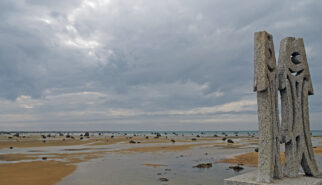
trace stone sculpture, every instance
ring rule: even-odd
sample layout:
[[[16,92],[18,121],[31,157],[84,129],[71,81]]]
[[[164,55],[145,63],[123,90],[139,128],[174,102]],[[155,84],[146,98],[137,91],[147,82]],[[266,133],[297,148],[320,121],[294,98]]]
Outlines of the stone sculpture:
[[[254,90],[257,94],[259,132],[258,171],[258,174],[250,173],[226,179],[225,180],[225,185],[262,185],[268,183],[272,183],[278,185],[301,185],[303,184],[322,185],[322,178],[311,178],[307,176],[320,176],[313,152],[310,131],[308,100],[308,96],[314,94],[303,40],[302,38],[287,37],[283,39],[280,44],[278,67],[276,67],[276,62],[272,35],[264,31],[254,33],[255,38],[254,43]],[[279,122],[278,99],[277,92],[279,89],[281,97],[282,119],[280,126]],[[285,145],[285,163],[282,168],[280,154],[280,143]],[[301,166],[306,176],[306,177],[298,175]],[[299,177],[297,178],[281,178],[286,177]]]
[[[277,71],[273,40],[272,36],[263,30],[262,32],[255,32],[254,49],[254,91],[257,91],[258,116],[259,124],[259,140],[258,163],[258,182],[271,182],[272,178],[282,178],[282,172],[280,154],[279,124],[278,106],[277,83]]]
[[[281,95],[282,115],[281,133],[282,143],[285,143],[285,163],[283,171],[284,175],[288,177],[296,177],[299,173],[300,166],[302,166],[305,174],[309,176],[315,176],[319,174],[312,147],[310,132],[308,101],[308,95],[313,95],[313,89],[303,41],[302,38],[287,37],[282,40],[280,46],[278,69],[279,90]]]

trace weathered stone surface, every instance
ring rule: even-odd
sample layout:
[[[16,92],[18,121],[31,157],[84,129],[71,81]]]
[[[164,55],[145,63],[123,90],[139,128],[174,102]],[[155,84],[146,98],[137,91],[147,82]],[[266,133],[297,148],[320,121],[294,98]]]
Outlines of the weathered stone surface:
[[[313,95],[313,89],[308,64],[307,62],[303,39],[301,38],[287,37],[282,40],[280,46],[280,51],[278,68],[279,80],[279,88],[281,96],[282,118],[281,130],[282,142],[285,143],[285,165],[283,168],[283,172],[285,176],[292,177],[297,177],[301,165],[306,175],[311,176],[315,176],[319,174],[314,155],[311,142],[309,118],[308,101],[308,95]]]
[[[302,175],[295,178],[290,178],[274,179],[271,183],[259,182],[257,180],[257,176],[258,172],[257,171],[253,171],[255,172],[252,172],[226,179],[225,180],[224,184],[227,185],[322,185],[322,178],[320,177],[310,177],[304,176]]]
[[[271,35],[264,31],[254,33],[254,74],[254,91],[257,91],[257,96],[259,128],[259,135],[258,180],[260,182],[271,182],[273,178],[282,178],[282,172],[280,154],[279,124],[278,109],[277,84],[277,74],[275,54],[272,35]]]

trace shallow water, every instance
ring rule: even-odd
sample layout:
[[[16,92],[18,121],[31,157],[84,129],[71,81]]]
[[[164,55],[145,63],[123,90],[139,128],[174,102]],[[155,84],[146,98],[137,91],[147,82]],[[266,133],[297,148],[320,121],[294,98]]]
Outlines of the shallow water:
[[[108,154],[103,158],[81,163],[73,174],[67,177],[57,185],[87,185],[89,184],[102,185],[158,185],[162,184],[173,185],[210,185],[223,184],[223,180],[229,177],[247,172],[256,169],[250,167],[244,166],[244,170],[240,172],[235,172],[228,168],[231,164],[215,163],[215,162],[229,155],[246,152],[246,149],[218,149],[207,147],[202,147],[187,151],[175,152],[143,153],[132,153],[128,154],[114,153]],[[192,167],[200,163],[210,163],[208,162],[214,163],[213,168],[204,169],[194,168]],[[162,164],[168,166],[154,167],[149,167],[142,164]],[[168,178],[169,182],[162,182],[158,179],[162,177]]]

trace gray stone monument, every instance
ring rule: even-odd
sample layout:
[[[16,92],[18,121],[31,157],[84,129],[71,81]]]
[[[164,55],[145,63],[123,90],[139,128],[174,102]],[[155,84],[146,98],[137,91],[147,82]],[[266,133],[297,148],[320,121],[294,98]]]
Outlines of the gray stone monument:
[[[264,31],[254,33],[254,89],[257,93],[259,137],[258,167],[257,172],[253,172],[230,178],[225,180],[225,185],[263,185],[267,184],[286,185],[298,185],[302,184],[313,185],[322,185],[322,179],[319,174],[313,151],[310,133],[308,103],[308,96],[313,94],[313,89],[306,56],[303,39],[296,39],[292,37],[288,37],[282,40],[280,47],[278,67],[276,67],[276,62],[272,35]],[[282,119],[281,126],[279,123],[278,99],[277,90],[279,90],[281,95]],[[280,156],[280,143],[285,144],[285,164],[282,168]],[[298,174],[301,166],[306,176]]]
[[[308,95],[313,95],[313,89],[308,65],[304,45],[303,39],[301,38],[296,39],[292,37],[287,37],[282,40],[280,46],[280,51],[278,68],[279,78],[279,88],[281,96],[282,118],[281,130],[282,142],[285,143],[285,164],[283,172],[286,177],[295,177],[299,175],[300,166],[302,166],[304,173],[309,176],[315,176],[319,174],[312,147],[310,132],[308,101]]]
[[[258,182],[271,182],[273,178],[282,178],[282,172],[280,154],[279,124],[277,85],[277,68],[272,35],[271,35],[264,31],[260,32],[256,32],[254,35],[254,89],[257,93],[259,136],[258,167]]]

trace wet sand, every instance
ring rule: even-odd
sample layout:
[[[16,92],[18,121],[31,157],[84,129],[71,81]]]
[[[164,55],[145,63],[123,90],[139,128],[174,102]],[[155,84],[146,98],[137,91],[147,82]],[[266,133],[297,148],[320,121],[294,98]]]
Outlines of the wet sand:
[[[157,138],[153,136],[114,136],[109,135],[97,136],[92,136],[81,140],[79,136],[74,136],[74,139],[67,138],[59,136],[44,139],[40,136],[35,135],[9,139],[2,135],[0,138],[0,184],[12,185],[17,184],[23,184],[27,185],[82,184],[78,179],[82,179],[85,174],[83,174],[92,164],[93,172],[100,164],[102,169],[93,174],[93,181],[104,177],[109,174],[115,176],[126,176],[131,173],[130,168],[136,171],[138,176],[132,175],[111,183],[109,184],[130,184],[133,179],[142,184],[160,184],[159,176],[170,174],[170,170],[174,171],[171,177],[171,183],[182,184],[186,180],[178,174],[183,173],[182,176],[188,175],[192,177],[196,175],[203,176],[203,182],[206,184],[211,181],[206,174],[213,171],[222,175],[212,178],[219,178],[218,182],[221,182],[223,177],[233,176],[235,172],[231,172],[221,168],[229,168],[224,163],[244,164],[251,166],[246,168],[245,172],[257,164],[257,153],[253,152],[257,142],[257,138],[245,136],[230,136],[234,143],[228,143],[222,140],[223,137],[202,136],[197,138],[194,136],[164,136]],[[200,171],[192,167],[204,162],[209,162],[214,164],[215,166],[207,171]],[[145,176],[153,171],[149,170],[145,172],[146,168],[153,168],[155,171],[165,167],[166,173],[156,172],[150,175],[156,176],[148,181],[144,180],[152,177]],[[314,149],[316,154],[322,153],[322,147],[319,146]],[[124,166],[122,161],[126,161],[134,166]],[[118,173],[111,170],[115,165]],[[106,163],[106,169],[104,169],[103,163]],[[133,144],[130,143],[131,140],[136,142]],[[189,174],[182,172],[188,170]],[[106,175],[100,171],[106,171]],[[87,181],[83,179],[84,185]],[[92,178],[89,174],[88,178]]]

